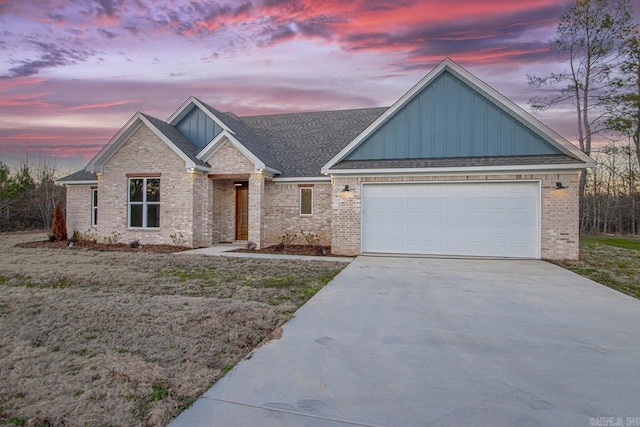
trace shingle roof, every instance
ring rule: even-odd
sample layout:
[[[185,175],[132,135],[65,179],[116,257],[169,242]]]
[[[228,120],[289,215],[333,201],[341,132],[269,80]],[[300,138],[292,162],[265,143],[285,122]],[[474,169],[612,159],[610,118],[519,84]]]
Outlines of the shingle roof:
[[[281,177],[303,177],[320,176],[321,167],[334,156],[385,111],[388,107],[376,108],[298,113],[240,117],[239,120],[252,134],[251,146],[259,146],[261,150],[272,156],[278,166],[276,168],[282,171]],[[238,135],[238,140],[245,145],[244,136]],[[270,166],[260,155],[247,146],[247,147]]]
[[[269,151],[256,135],[244,123],[239,120],[238,116],[232,113],[223,113],[198,99],[199,102],[235,133],[236,139],[257,157],[269,167],[279,170],[283,170],[279,164],[273,157]]]
[[[83,169],[83,170],[78,171],[57,180],[57,182],[64,183],[76,182],[97,181],[97,176],[96,172],[87,171]]]
[[[141,113],[145,118],[173,143],[179,149],[193,161],[196,165],[208,167],[209,165],[196,157],[201,150],[177,128],[163,121],[143,113]]]
[[[382,169],[405,168],[427,168],[450,167],[478,167],[532,165],[576,164],[583,163],[581,160],[564,154],[558,154],[556,155],[503,156],[488,157],[435,158],[421,159],[396,159],[374,160],[349,160],[343,161],[335,165],[332,169]]]

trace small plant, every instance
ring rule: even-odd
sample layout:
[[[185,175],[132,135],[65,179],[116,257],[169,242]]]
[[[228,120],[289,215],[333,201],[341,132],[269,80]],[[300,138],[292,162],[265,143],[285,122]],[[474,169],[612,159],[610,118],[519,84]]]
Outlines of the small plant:
[[[283,252],[284,251],[286,247],[284,243],[282,242],[280,242],[274,246],[275,250],[279,252]]]
[[[166,397],[169,393],[169,389],[168,388],[165,384],[159,383],[155,383],[152,387],[152,392],[150,396],[149,397],[149,402],[153,402],[161,400]]]
[[[142,246],[140,240],[136,239],[129,242],[129,246],[132,248],[141,248]]]
[[[314,247],[314,251],[316,255],[321,256],[323,256],[327,254],[327,251],[325,247],[321,245],[315,245]]]
[[[309,232],[310,233],[305,233],[305,231],[301,229],[301,233],[307,244],[307,245],[311,245],[314,246],[319,245],[320,240],[320,236],[317,234]]]
[[[51,242],[55,242],[56,240],[56,238],[54,234],[53,233],[49,233],[48,236],[48,240]]]
[[[255,251],[257,249],[257,245],[256,243],[252,241],[248,241],[246,245],[246,249],[251,251]]]
[[[57,203],[54,210],[54,214],[51,233],[54,237],[56,241],[60,241],[67,240],[66,220],[60,203]]]
[[[293,241],[298,237],[295,233],[286,232],[284,235],[280,236],[280,243],[282,243],[283,244],[285,248],[291,245]]]
[[[170,235],[169,237],[170,237],[172,241],[174,246],[186,246],[186,240],[181,232],[177,232],[175,233]]]
[[[114,229],[109,236],[103,238],[103,242],[109,244],[117,244],[121,239],[123,234],[116,232]]]
[[[96,243],[98,238],[96,233],[90,229],[82,233],[78,232],[74,229],[73,237],[77,242],[88,243]]]
[[[76,229],[74,229],[70,241],[75,242],[80,242],[82,238],[82,236],[80,232]]]

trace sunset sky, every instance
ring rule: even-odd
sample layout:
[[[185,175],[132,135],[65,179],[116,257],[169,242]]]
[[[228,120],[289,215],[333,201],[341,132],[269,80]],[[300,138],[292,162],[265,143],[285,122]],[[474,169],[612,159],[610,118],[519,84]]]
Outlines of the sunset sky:
[[[382,106],[391,105],[439,62],[448,56],[526,109],[527,99],[536,94],[526,86],[526,74],[544,74],[564,68],[549,48],[560,15],[571,3],[554,0],[369,0],[342,1],[334,0],[242,0],[232,1],[142,0],[0,0],[0,160],[13,163],[43,156],[55,159],[65,167],[80,168],[139,110],[164,120],[192,94],[218,109],[242,115]],[[573,111],[569,107],[535,115],[571,141],[575,134]]]

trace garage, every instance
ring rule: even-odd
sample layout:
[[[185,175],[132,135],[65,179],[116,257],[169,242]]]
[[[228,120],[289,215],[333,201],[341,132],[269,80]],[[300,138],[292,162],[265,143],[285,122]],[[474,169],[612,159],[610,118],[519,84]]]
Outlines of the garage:
[[[363,183],[362,198],[362,253],[428,254],[435,255],[508,257],[523,258],[540,258],[540,183],[536,181],[520,181],[516,182],[451,182],[417,183]]]

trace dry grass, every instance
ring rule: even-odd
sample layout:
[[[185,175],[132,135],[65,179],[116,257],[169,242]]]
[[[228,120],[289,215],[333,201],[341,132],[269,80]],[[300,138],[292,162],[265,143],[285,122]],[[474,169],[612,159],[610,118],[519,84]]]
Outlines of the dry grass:
[[[288,261],[161,254],[15,247],[18,242],[44,240],[45,234],[0,234],[0,425],[166,425],[230,369],[345,266],[341,263]]]

